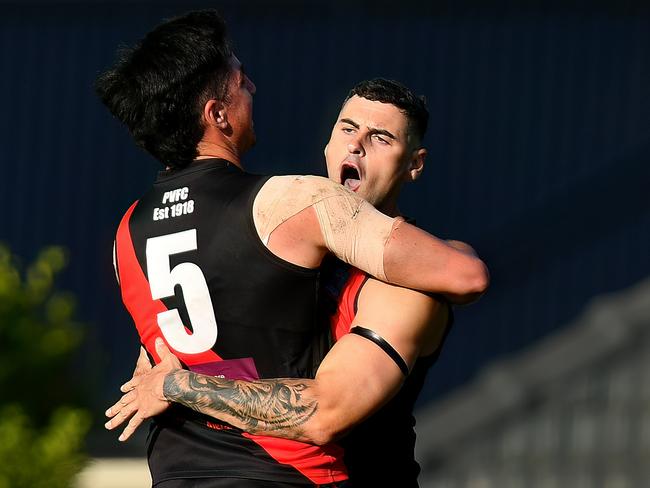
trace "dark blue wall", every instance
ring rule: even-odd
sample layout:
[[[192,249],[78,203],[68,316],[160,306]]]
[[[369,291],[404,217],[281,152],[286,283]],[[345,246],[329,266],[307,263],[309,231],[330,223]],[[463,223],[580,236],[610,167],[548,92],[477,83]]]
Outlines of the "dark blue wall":
[[[490,359],[525,346],[572,319],[595,294],[626,287],[650,273],[650,199],[646,193],[650,177],[650,16],[625,4],[600,2],[597,7],[514,8],[503,3],[488,7],[431,8],[406,1],[400,10],[388,3],[290,2],[229,2],[222,4],[241,58],[258,87],[255,110],[258,144],[245,163],[256,172],[322,173],[322,151],[342,98],[356,81],[379,75],[399,79],[427,97],[430,106],[429,157],[424,177],[407,190],[402,208],[431,233],[472,242],[491,267],[493,288],[478,305],[461,311],[440,363],[432,373],[423,399],[430,399],[465,381]],[[70,251],[71,263],[61,283],[79,296],[81,318],[92,325],[88,346],[93,353],[80,363],[98,370],[98,406],[115,396],[116,387],[130,372],[138,344],[130,320],[121,307],[111,268],[112,235],[122,213],[153,179],[158,164],[133,146],[127,135],[96,100],[91,87],[97,73],[110,64],[119,43],[131,44],[162,18],[208,3],[52,3],[0,4],[0,205],[0,237],[27,261],[45,244],[64,244]]]

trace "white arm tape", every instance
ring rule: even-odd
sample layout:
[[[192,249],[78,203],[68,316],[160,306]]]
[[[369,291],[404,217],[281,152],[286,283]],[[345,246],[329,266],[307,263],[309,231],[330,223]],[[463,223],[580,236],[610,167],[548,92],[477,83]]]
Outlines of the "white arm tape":
[[[282,223],[310,206],[314,207],[326,245],[338,258],[382,280],[386,280],[383,262],[384,249],[392,230],[395,220],[381,213],[353,192],[325,178],[313,176],[280,176],[269,178],[256,197],[253,207],[253,215],[256,228],[261,239],[266,246],[272,232]]]

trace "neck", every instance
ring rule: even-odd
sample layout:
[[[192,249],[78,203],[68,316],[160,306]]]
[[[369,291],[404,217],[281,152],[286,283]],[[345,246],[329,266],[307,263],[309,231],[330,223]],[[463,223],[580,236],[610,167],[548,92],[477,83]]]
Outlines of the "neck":
[[[390,217],[401,217],[402,215],[402,211],[401,213],[398,207],[390,208],[382,207],[377,209],[378,210],[382,213],[389,216]]]
[[[386,215],[390,217],[401,217],[402,215],[399,209],[396,201],[389,201],[383,203],[376,208]]]
[[[239,152],[235,147],[230,144],[221,143],[209,141],[201,141],[198,145],[197,149],[199,154],[196,159],[200,159],[217,158],[224,159],[243,169]]]

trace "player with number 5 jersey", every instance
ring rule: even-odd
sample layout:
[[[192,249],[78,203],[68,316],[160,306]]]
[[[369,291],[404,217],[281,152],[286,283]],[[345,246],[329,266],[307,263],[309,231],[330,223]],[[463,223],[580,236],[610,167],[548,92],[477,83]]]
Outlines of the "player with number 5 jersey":
[[[324,324],[317,320],[318,271],[297,266],[280,259],[264,246],[257,234],[252,213],[253,199],[268,178],[250,175],[224,160],[208,159],[172,174],[162,173],[150,191],[129,209],[119,227],[116,240],[116,262],[124,303],[133,317],[144,346],[149,351],[155,351],[154,340],[160,334],[190,370],[235,379],[255,379],[269,377],[313,377],[327,346],[328,332]],[[149,460],[155,480],[225,474],[229,471],[245,471],[251,476],[275,481],[325,483],[345,478],[337,446],[319,447],[300,443],[244,434],[224,424],[209,422],[183,408],[156,419],[157,443],[167,445]],[[179,188],[185,190],[182,202],[193,201],[193,212],[158,220],[154,217]],[[185,459],[191,451],[191,470]],[[216,451],[220,463],[214,463]]]
[[[328,253],[380,279],[411,288],[442,294],[459,303],[483,291],[487,278],[483,262],[398,219],[385,216],[353,192],[324,178],[296,176],[259,176],[244,172],[240,157],[256,142],[252,120],[252,97],[257,89],[230,48],[222,18],[214,11],[200,11],[162,23],[97,80],[97,90],[104,103],[128,128],[136,141],[165,165],[151,189],[129,208],[118,226],[114,259],[123,301],[133,318],[143,345],[156,363],[155,339],[161,336],[174,354],[192,371],[231,379],[284,378],[312,378],[329,345],[329,328],[318,312],[319,265]],[[157,488],[303,486],[333,484],[346,478],[341,449],[333,445],[317,446],[296,441],[249,434],[175,404],[152,423],[147,452],[153,483]],[[283,411],[301,391],[298,385],[281,393],[272,408],[281,420]]]

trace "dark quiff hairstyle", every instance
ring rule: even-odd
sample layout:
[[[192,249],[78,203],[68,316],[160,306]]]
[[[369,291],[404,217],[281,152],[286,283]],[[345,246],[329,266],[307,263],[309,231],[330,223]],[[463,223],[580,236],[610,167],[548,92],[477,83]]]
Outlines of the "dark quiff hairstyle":
[[[204,134],[202,115],[204,105],[209,99],[227,100],[231,68],[230,62],[232,50],[224,20],[215,9],[192,12],[164,22],[152,30],[134,47],[121,50],[114,66],[99,76],[95,85],[97,93],[112,114],[127,126],[136,143],[169,168],[178,169],[185,167],[198,156],[197,146]]]
[[[409,131],[418,137],[418,142],[422,142],[427,129],[429,114],[426,104],[426,99],[422,96],[418,97],[404,85],[396,81],[382,78],[363,81],[353,87],[344,101],[343,106],[351,98],[355,95],[365,99],[394,105],[407,117],[409,124]]]

